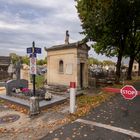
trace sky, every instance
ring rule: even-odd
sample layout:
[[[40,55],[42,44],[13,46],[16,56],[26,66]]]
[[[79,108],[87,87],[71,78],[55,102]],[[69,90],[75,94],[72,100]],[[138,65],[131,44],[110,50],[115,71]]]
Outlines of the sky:
[[[26,48],[27,48],[32,46],[32,42],[35,41],[35,46],[38,47],[42,48],[42,54],[37,56],[40,58],[44,58],[46,56],[46,52],[44,51],[44,47],[48,48],[55,45],[64,44],[65,32],[67,30],[69,30],[70,38],[70,43],[78,41],[84,38],[85,37],[78,32],[82,31],[81,23],[78,17],[77,11],[75,7],[76,4],[74,0],[0,0],[0,56],[8,56],[10,52],[11,53],[15,53],[19,55],[26,55]],[[103,56],[95,54],[93,50],[92,50],[88,53],[92,56],[98,59],[108,59]]]

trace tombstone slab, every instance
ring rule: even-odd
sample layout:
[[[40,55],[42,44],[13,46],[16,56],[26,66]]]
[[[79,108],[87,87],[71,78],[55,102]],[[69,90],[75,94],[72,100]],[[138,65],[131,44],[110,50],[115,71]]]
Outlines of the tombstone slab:
[[[24,88],[28,88],[28,81],[24,79],[20,79],[22,80],[11,80],[7,81],[6,86],[6,95],[11,95],[12,93],[12,89],[14,88],[18,88],[23,87]]]

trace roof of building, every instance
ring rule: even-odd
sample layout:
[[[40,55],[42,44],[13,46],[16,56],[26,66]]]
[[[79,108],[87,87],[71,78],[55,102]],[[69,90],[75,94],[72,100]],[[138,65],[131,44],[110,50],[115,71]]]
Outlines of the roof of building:
[[[9,56],[0,56],[0,66],[8,66],[10,64],[11,60]]]
[[[81,41],[76,42],[67,44],[56,45],[49,48],[46,48],[45,46],[45,50],[48,51],[58,50],[67,49],[76,48],[81,46],[82,45],[86,45],[87,47],[89,46],[85,43]]]

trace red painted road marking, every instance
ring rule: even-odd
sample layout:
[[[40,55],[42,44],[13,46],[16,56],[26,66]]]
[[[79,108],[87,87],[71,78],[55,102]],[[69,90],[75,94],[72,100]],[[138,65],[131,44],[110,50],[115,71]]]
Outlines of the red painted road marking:
[[[104,90],[102,91],[109,92],[120,93],[120,89],[116,88],[113,88],[107,87],[102,89]]]

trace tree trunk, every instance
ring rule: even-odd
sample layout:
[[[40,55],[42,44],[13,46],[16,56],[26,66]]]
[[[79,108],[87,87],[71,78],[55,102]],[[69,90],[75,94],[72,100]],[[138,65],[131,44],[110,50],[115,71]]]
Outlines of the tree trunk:
[[[135,57],[134,56],[130,56],[129,65],[128,71],[127,74],[127,80],[132,80],[132,72],[133,64]]]
[[[139,65],[138,76],[140,76],[140,59],[138,62]]]
[[[120,72],[122,58],[122,51],[120,49],[118,56],[118,58],[116,66],[116,83],[119,83],[120,81],[120,77],[121,73],[120,75],[121,70]]]

